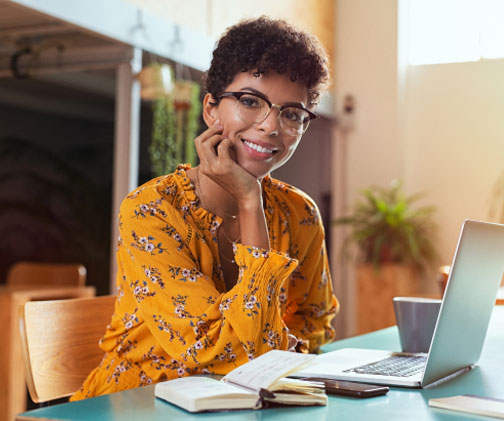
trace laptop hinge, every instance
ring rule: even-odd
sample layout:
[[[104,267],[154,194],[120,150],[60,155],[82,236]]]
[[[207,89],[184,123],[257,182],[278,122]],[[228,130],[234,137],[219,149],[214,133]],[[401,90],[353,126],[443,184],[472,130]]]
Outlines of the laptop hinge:
[[[425,389],[430,389],[455,378],[469,371],[475,367],[475,365],[471,365],[463,368],[437,380],[427,385],[423,386],[421,387]]]

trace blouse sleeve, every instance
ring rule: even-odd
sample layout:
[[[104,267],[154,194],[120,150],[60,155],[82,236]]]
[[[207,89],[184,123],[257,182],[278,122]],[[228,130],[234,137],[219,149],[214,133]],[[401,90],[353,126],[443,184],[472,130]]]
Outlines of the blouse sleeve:
[[[170,204],[155,202],[142,202],[140,194],[137,198],[126,198],[121,207],[119,224],[120,240],[118,252],[122,288],[134,295],[144,321],[157,342],[171,358],[184,362],[188,375],[208,370],[217,373],[225,373],[231,368],[271,349],[286,349],[288,343],[286,330],[276,300],[281,286],[297,266],[297,261],[283,254],[237,244],[235,248],[235,260],[239,269],[239,275],[236,285],[224,294],[218,291],[213,280],[201,272],[200,257],[194,251],[202,248],[204,241]]]
[[[323,227],[320,222],[308,227],[301,227],[299,232],[303,234],[305,255],[301,256],[299,265],[290,278],[290,288],[294,288],[295,301],[288,303],[284,320],[290,330],[300,341],[296,350],[303,352],[316,352],[320,346],[334,338],[335,332],[331,322],[339,308],[338,300],[334,297],[326,250]]]

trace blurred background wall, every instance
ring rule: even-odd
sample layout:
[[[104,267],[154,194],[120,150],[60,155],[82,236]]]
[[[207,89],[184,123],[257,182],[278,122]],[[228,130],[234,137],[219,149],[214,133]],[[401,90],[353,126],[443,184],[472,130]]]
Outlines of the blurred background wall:
[[[471,62],[410,66],[405,59],[406,41],[404,23],[405,8],[409,0],[279,0],[275,2],[260,0],[250,3],[227,0],[122,0],[128,3],[189,28],[215,40],[226,28],[242,18],[264,15],[286,19],[312,32],[319,37],[329,53],[333,75],[331,111],[310,128],[303,143],[290,164],[275,175],[308,191],[328,215],[327,220],[344,212],[354,202],[359,190],[374,184],[385,186],[394,178],[402,179],[406,193],[425,192],[424,203],[437,205],[436,221],[440,227],[437,241],[440,253],[439,265],[450,263],[461,224],[464,219],[498,220],[497,216],[490,214],[491,203],[500,197],[494,193],[494,187],[504,168],[504,77],[504,60],[500,59]],[[342,302],[342,311],[338,320],[340,336],[352,335],[355,315],[353,264],[342,260],[338,249],[339,239],[336,228],[330,227],[332,243],[332,270],[336,290]],[[111,139],[104,140],[112,131],[112,97],[109,92],[106,101],[102,96],[88,107],[95,117],[97,130],[92,136],[106,147],[103,157],[110,160]],[[8,106],[2,101],[0,136],[19,136],[12,126],[22,126],[28,115],[19,113],[20,103]],[[343,97],[350,94],[356,103],[350,128],[341,130]],[[425,291],[435,291],[434,266],[426,276]],[[105,118],[99,119],[95,112],[97,101],[105,105]],[[61,153],[68,139],[53,140],[55,146]],[[51,110],[43,109],[36,120],[48,121],[45,114]],[[307,156],[317,167],[315,172],[312,164],[301,166]],[[77,149],[80,136],[74,136],[71,140]],[[34,127],[21,133],[40,132]],[[7,89],[7,81],[2,81],[2,88]],[[110,174],[101,176],[109,182]],[[56,133],[48,129],[42,134]]]

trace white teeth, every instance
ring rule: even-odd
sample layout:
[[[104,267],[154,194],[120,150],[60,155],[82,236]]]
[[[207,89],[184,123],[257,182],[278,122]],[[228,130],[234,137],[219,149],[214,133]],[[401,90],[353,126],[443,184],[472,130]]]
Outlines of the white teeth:
[[[255,150],[262,153],[272,153],[276,151],[276,149],[270,149],[250,142],[246,140],[243,140],[246,145]]]

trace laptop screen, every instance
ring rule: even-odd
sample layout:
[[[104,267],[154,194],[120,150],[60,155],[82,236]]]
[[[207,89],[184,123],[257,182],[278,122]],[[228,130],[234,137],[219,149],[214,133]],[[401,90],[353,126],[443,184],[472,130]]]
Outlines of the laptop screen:
[[[463,225],[454,257],[445,293],[434,332],[423,378],[422,385],[430,384],[443,377],[476,363],[479,359],[493,308],[504,270],[504,225],[466,220]]]

